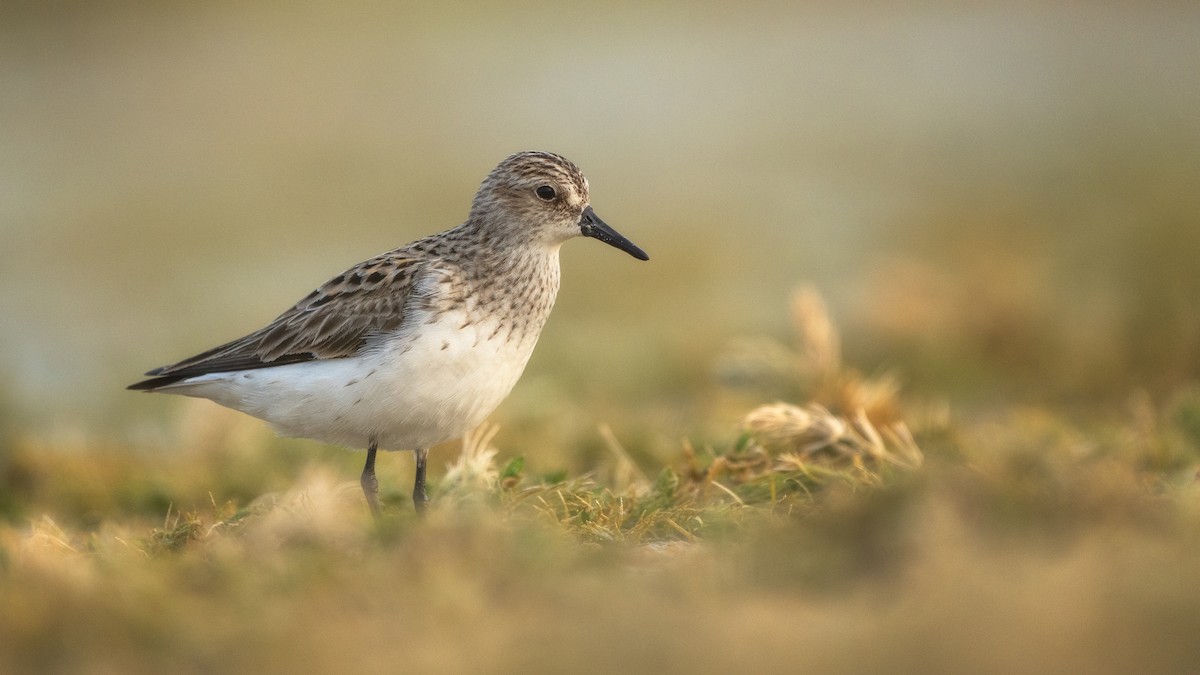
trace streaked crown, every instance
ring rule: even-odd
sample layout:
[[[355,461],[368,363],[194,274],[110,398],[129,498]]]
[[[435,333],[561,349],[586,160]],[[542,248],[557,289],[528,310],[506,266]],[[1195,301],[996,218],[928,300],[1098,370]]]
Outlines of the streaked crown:
[[[582,212],[589,204],[588,182],[579,168],[572,162],[557,154],[538,151],[525,151],[509,156],[493,169],[483,181],[473,201],[469,220],[478,226],[493,231],[504,231],[511,236],[518,232],[530,238],[556,243],[579,234],[579,224]]]

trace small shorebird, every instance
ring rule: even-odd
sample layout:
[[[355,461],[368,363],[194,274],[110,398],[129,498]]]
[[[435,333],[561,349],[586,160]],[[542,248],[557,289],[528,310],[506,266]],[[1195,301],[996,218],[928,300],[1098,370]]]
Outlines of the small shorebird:
[[[204,398],[267,421],[281,434],[368,450],[360,482],[372,513],[379,515],[375,462],[377,449],[412,449],[417,462],[412,499],[419,513],[428,505],[425,478],[428,448],[474,429],[507,396],[525,367],[560,288],[559,247],[576,236],[592,237],[646,261],[649,256],[602,221],[590,206],[588,182],[576,166],[561,156],[544,152],[520,152],[502,161],[481,184],[465,223],[364,261],[329,280],[260,330],[177,363],[148,371],[149,378],[127,388]]]

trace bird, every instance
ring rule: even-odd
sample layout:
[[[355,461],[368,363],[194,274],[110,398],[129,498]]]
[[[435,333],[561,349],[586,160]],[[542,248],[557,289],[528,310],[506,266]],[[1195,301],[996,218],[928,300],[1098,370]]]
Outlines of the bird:
[[[554,305],[560,282],[559,249],[568,240],[582,236],[599,240],[645,262],[650,256],[606,223],[591,208],[588,180],[577,166],[559,154],[523,150],[504,159],[483,179],[463,223],[360,262],[325,282],[260,329],[173,364],[155,368],[127,389],[202,398],[266,421],[279,433],[367,451],[360,484],[372,515],[381,516],[375,465],[377,450],[413,450],[416,463],[412,499],[418,515],[427,510],[426,465],[430,447],[456,438],[479,425],[507,397],[522,373]]]

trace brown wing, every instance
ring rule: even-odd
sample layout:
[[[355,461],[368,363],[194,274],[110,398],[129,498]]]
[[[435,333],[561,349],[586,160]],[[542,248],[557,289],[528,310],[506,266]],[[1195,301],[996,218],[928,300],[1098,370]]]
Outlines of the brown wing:
[[[260,330],[182,361],[146,372],[153,378],[128,386],[134,390],[149,390],[202,374],[253,369],[307,361],[342,358],[357,354],[371,337],[397,330],[416,304],[425,301],[417,291],[419,278],[433,267],[433,261],[401,250],[365,261],[327,282]]]

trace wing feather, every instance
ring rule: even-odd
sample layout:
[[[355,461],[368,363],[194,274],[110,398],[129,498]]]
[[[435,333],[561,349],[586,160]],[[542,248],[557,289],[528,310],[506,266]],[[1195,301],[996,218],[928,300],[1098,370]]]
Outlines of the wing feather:
[[[399,250],[361,263],[326,283],[262,328],[250,334],[176,363],[149,371],[150,379],[131,385],[129,389],[152,389],[203,374],[253,369],[306,361],[345,358],[359,353],[371,338],[397,330],[408,315],[429,301],[422,279],[439,270],[434,259]]]

